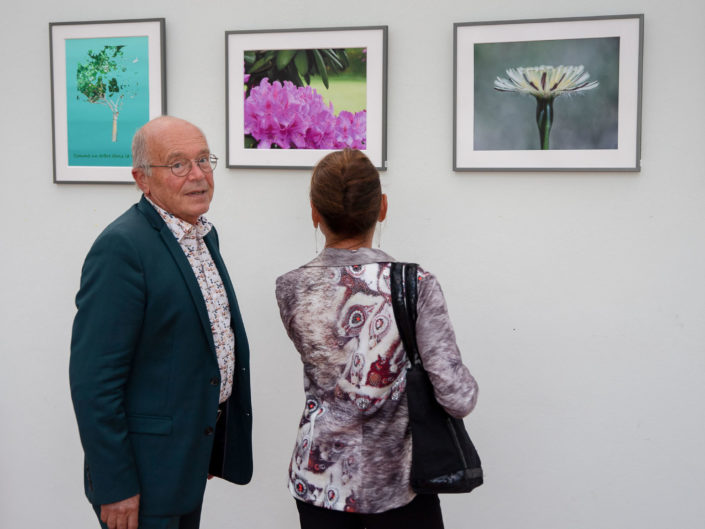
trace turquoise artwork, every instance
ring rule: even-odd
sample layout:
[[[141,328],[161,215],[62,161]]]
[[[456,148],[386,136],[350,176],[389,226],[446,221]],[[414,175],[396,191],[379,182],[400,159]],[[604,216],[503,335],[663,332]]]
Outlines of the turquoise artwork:
[[[66,39],[67,124],[68,166],[131,166],[131,141],[136,130],[149,120],[149,83],[148,37]]]

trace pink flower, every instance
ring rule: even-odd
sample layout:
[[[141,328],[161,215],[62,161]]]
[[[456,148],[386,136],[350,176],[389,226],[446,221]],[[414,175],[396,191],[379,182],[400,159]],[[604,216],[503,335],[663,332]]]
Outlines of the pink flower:
[[[346,147],[365,148],[366,140],[366,110],[353,114],[344,110],[336,118],[332,104],[326,105],[321,95],[310,86],[298,87],[286,80],[283,85],[278,80],[270,84],[268,79],[264,77],[258,86],[252,88],[244,104],[244,132],[251,135],[257,142],[257,148],[268,149],[275,145],[281,148],[316,149],[329,149]]]
[[[366,110],[353,114],[347,111],[342,111],[337,118],[336,123],[336,127],[335,148],[340,149],[347,147],[358,149],[364,149],[366,145]]]

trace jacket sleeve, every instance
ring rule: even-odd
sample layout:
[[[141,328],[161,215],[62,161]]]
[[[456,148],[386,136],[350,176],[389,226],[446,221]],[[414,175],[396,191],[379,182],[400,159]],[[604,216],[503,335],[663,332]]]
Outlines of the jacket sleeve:
[[[475,406],[478,393],[478,387],[476,381],[462,361],[442,290],[434,275],[419,270],[419,292],[417,308],[416,336],[420,355],[425,369],[433,385],[436,399],[451,416],[461,418],[469,414]]]
[[[295,309],[294,304],[296,283],[293,271],[281,276],[276,279],[275,294],[279,309],[282,322],[289,338],[296,343],[298,338],[294,332],[292,322],[295,315]]]
[[[137,251],[127,237],[113,232],[99,236],[90,251],[83,266],[80,289],[76,298],[77,312],[73,326],[69,372],[72,398],[86,460],[86,487],[89,498],[94,505],[111,503],[125,499],[139,493],[138,475],[129,438],[125,409],[125,391],[131,364],[142,325],[145,302],[144,278]]]

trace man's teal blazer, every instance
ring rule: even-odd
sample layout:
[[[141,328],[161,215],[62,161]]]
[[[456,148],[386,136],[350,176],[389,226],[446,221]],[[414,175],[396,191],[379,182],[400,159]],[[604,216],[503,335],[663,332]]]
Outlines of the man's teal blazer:
[[[109,504],[141,493],[140,510],[143,515],[176,515],[192,512],[201,504],[208,472],[238,484],[248,483],[252,476],[251,409],[248,342],[232,284],[220,254],[217,234],[214,227],[204,239],[227,290],[236,345],[235,374],[232,394],[219,418],[220,372],[205,302],[191,267],[179,243],[154,208],[143,198],[106,228],[96,240],[88,254],[83,267],[71,342],[70,381],[73,401],[85,457],[84,479],[87,498],[95,505]]]

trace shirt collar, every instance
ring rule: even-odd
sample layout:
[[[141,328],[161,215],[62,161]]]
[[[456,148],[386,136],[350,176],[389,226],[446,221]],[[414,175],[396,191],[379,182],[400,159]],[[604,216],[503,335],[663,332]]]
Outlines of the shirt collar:
[[[158,206],[149,198],[145,196],[145,198],[154,208],[164,221],[172,233],[179,242],[187,238],[204,238],[209,232],[213,226],[204,216],[200,216],[195,226],[186,221],[177,217]]]
[[[386,253],[379,249],[369,248],[362,248],[355,250],[351,250],[335,248],[326,248],[314,259],[303,266],[308,267],[344,266],[361,265],[382,262],[393,262],[396,260]]]

